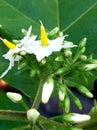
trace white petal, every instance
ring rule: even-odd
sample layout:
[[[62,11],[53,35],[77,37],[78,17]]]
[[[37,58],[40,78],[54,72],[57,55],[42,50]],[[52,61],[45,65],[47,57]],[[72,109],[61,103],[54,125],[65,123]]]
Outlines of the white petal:
[[[30,26],[27,32],[27,35],[25,36],[30,36],[32,30],[32,26]]]
[[[63,43],[65,36],[61,36],[63,37],[59,37],[53,40],[49,40],[48,43],[49,41],[48,45],[49,44],[48,46],[43,46],[41,45],[41,41],[39,40],[33,41],[32,46],[33,47],[27,48],[26,49],[27,53],[36,55],[36,59],[39,61],[40,61],[44,58],[49,56],[50,55],[54,52],[58,52],[59,51],[63,48],[68,48],[75,47],[77,46],[72,44],[74,43],[68,42]]]
[[[53,40],[49,40],[49,44],[55,44],[56,45],[60,43],[61,45],[63,43],[65,36],[61,36],[63,37],[59,37]]]
[[[29,48],[26,49],[26,51],[30,54],[34,53],[32,54],[36,55],[36,59],[39,61],[41,61],[44,57],[48,56],[47,57],[52,53],[52,51],[49,47],[48,45],[48,47],[44,47],[42,46],[40,41],[36,41],[38,42],[34,42],[33,46]]]
[[[3,73],[0,77],[1,78],[5,76],[8,72],[14,65],[14,60],[13,58],[10,62],[8,67],[6,71],[4,72]]]
[[[63,37],[59,37],[53,40],[49,40],[49,45],[51,50],[54,51],[60,51],[62,48],[62,46],[65,36],[61,36]]]
[[[24,48],[31,46],[35,40],[37,36],[36,34],[35,36],[29,37],[30,36],[26,36],[19,42],[21,43],[16,46],[19,48],[26,47]]]
[[[16,57],[13,57],[13,54],[16,52],[20,51],[20,49],[16,49],[18,48],[10,50],[9,49],[8,53],[7,53],[4,55],[3,56],[4,58],[9,60],[10,61],[9,65],[7,69],[0,77],[1,78],[5,76],[8,72],[14,65],[14,61],[19,61],[22,57],[17,55]]]
[[[71,42],[67,41],[65,41],[63,45],[63,48],[68,48],[77,47],[77,45],[75,45]]]
[[[39,47],[41,48],[37,49],[36,54],[34,51],[34,55],[35,54],[38,61],[41,61],[44,57],[48,57],[52,52],[53,51],[49,49],[44,47]]]
[[[16,46],[20,48],[23,47],[27,47],[31,45],[36,38],[37,36],[36,35],[32,36],[30,36],[32,30],[32,26],[30,26],[25,37],[19,42],[21,43]]]

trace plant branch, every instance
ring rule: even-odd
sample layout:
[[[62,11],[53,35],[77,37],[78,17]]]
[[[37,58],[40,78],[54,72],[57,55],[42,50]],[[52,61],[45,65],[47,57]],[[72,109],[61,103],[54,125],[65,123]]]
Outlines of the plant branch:
[[[21,111],[17,111],[5,110],[0,110],[0,120],[6,120],[15,121],[19,121],[20,122],[21,121],[28,122],[26,115],[26,112]],[[40,125],[42,126],[46,126],[50,127],[55,126],[59,128],[60,126],[60,128],[64,128],[68,125],[65,123],[60,123],[53,120],[49,118],[49,119],[40,115],[38,120]],[[95,115],[93,113],[89,115],[91,115],[91,120],[85,122],[79,123],[75,125],[73,125],[77,128],[83,128],[91,126],[95,124],[97,124],[97,116],[96,117],[94,116],[97,115],[97,114],[97,110],[95,114]],[[49,126],[49,124],[52,124],[52,126]]]
[[[21,110],[21,112],[17,111],[5,110],[0,110],[0,120],[6,120],[15,121],[19,121],[20,122],[21,121],[28,122],[26,115],[26,112],[22,112]],[[51,119],[49,119],[40,115],[38,120],[41,126],[42,125],[49,124],[50,123],[54,125],[63,128],[61,127],[65,127],[65,124],[59,123],[55,121],[54,121]]]
[[[32,108],[38,109],[39,105],[41,101],[42,91],[43,84],[44,84],[47,78],[47,77],[42,74],[40,76],[40,80],[37,92],[33,103]]]
[[[18,121],[23,121],[28,122],[27,118],[26,117],[26,113],[24,112],[15,111],[7,110],[0,110],[0,120],[5,120]]]

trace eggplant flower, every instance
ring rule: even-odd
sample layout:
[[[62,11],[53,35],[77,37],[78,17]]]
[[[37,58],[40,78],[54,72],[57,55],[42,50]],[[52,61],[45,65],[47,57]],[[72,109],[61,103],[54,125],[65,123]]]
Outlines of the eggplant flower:
[[[64,39],[67,35],[59,37],[55,39],[51,40],[48,39],[44,26],[41,24],[41,36],[40,40],[35,40],[32,45],[33,50],[32,48],[31,50],[29,47],[28,53],[32,54],[33,52],[35,56],[36,54],[36,58],[39,62],[40,61],[44,58],[49,56],[54,52],[58,52],[63,48],[70,48],[75,47],[77,46],[72,44],[74,43],[66,41],[64,43]]]
[[[5,76],[8,72],[14,65],[15,60],[16,61],[19,61],[22,57],[22,56],[18,54],[23,51],[26,53],[27,52],[27,48],[32,48],[30,47],[33,42],[36,38],[36,36],[31,36],[33,37],[30,36],[31,32],[32,26],[30,26],[25,37],[21,40],[20,40],[19,44],[16,45],[12,43],[5,39],[0,38],[3,42],[9,49],[9,51],[5,54],[3,56],[4,58],[10,61],[9,65],[7,69],[0,77],[1,78]]]

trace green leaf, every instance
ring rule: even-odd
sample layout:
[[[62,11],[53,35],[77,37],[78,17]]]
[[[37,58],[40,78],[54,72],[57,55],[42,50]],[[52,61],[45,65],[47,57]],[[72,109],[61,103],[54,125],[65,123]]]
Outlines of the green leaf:
[[[31,24],[34,25],[33,28],[34,30],[38,31],[37,27],[36,26],[37,22],[39,25],[39,20],[41,19],[48,30],[49,30],[55,27],[56,26],[60,27],[61,31],[62,31],[69,34],[69,39],[70,39],[76,42],[83,38],[85,36],[90,40],[97,42],[93,40],[96,40],[95,37],[97,33],[97,28],[96,30],[97,24],[96,26],[97,17],[96,19],[97,1],[95,0],[80,0],[82,1],[78,0],[72,1],[73,0],[66,1],[68,0],[51,0],[47,1],[41,0],[42,1],[36,0],[29,0],[31,1],[25,0],[26,1],[20,0],[9,0],[3,1],[5,0],[0,0],[0,5],[4,5],[0,7],[2,14],[0,12],[1,20],[1,24],[5,21],[11,20],[6,26],[6,27],[11,26],[13,26],[13,28],[9,29],[14,32],[14,29],[15,27],[17,31],[15,32],[18,32],[21,27],[28,27],[30,23]],[[6,11],[12,12],[10,13],[6,13]],[[17,23],[19,24],[15,24],[16,23]],[[6,20],[5,18],[6,16]],[[3,18],[3,22],[2,20]]]
[[[2,26],[2,28],[0,28],[0,36],[4,38],[8,38],[8,40],[10,40],[22,38],[21,29],[23,28],[27,29],[31,24],[33,27],[33,33],[38,34],[39,34],[39,20],[42,20],[43,23],[47,29],[48,30],[50,30],[57,26],[58,26],[63,33],[69,35],[68,38],[71,42],[72,41],[77,44],[83,37],[87,37],[88,41],[87,42],[87,54],[92,53],[93,53],[96,58],[97,56],[96,44],[97,42],[97,0],[68,0],[70,1],[64,0],[15,0],[0,0],[0,23]],[[27,76],[29,75],[24,74],[20,74],[17,70],[16,66],[3,78],[7,81],[12,85],[22,89],[31,95],[32,99],[34,98],[36,90],[37,90],[37,83],[36,85],[34,81],[38,79],[32,79]],[[6,47],[0,42],[0,74],[5,70],[8,65],[8,62],[2,58],[2,55],[8,51]]]
[[[59,5],[58,0],[40,0],[42,1],[38,0],[33,0],[27,1],[29,0],[22,1],[24,0],[18,0],[18,3],[17,0],[6,0],[6,1],[19,10],[23,14],[30,19],[38,23],[39,25],[39,20],[43,20],[42,21],[48,30],[49,30],[55,27],[56,26],[58,26],[58,22],[59,18],[58,14],[59,10]]]
[[[28,29],[28,28],[32,23],[33,25],[33,32],[37,32],[38,28],[38,24],[36,23],[31,19],[25,15],[16,8],[14,7],[10,4],[3,0],[0,0],[0,23],[5,30],[7,30],[7,34],[8,32],[10,36],[11,35],[12,38],[17,38],[21,36],[21,29],[23,28]],[[2,37],[2,33],[1,31],[1,35]]]
[[[22,27],[27,29],[30,25],[33,25],[33,32],[39,34],[39,19],[41,19],[48,30],[50,30],[57,26],[61,28],[59,29],[70,36],[67,38],[76,43],[82,39],[83,37],[87,37],[88,39],[87,49],[87,53],[94,52],[95,57],[96,55],[96,49],[95,45],[97,41],[97,37],[96,39],[97,33],[97,19],[96,15],[97,9],[97,1],[95,0],[74,0],[76,1],[68,0],[70,1],[64,0],[51,0],[47,1],[43,0],[39,1],[40,0],[29,0],[31,1],[25,0],[13,0],[0,0],[0,24],[2,25],[2,29],[0,30],[1,36],[6,37],[11,37],[8,39],[21,38],[22,36],[21,31]],[[0,42],[0,58],[2,58],[2,60],[0,60],[0,63],[2,68],[0,68],[0,72],[4,71],[5,68],[8,64],[8,62],[4,63],[6,61],[1,57],[7,50],[3,44],[2,46]],[[7,81],[11,83],[15,82],[14,85],[17,81],[17,74],[14,75],[14,72],[10,71],[13,73],[10,73],[5,76]],[[10,77],[11,74],[13,74],[16,79],[12,81],[11,78],[8,78],[8,81],[6,77]],[[21,84],[24,85],[24,83]],[[22,75],[21,78],[22,80]]]
[[[97,6],[97,1],[95,0],[74,0],[76,1],[68,0],[70,1],[64,0],[51,0],[47,1],[41,0],[42,1],[36,0],[32,0],[28,2],[28,0],[25,0],[25,2],[22,0],[18,0],[18,3],[17,0],[5,0],[8,2],[13,6],[25,16],[30,19],[32,19],[38,23],[39,23],[39,19],[41,19],[48,30],[49,30],[57,26],[61,28],[59,29],[65,33],[69,34],[69,36],[68,38],[76,43],[80,41],[83,37],[87,37],[88,39],[88,47],[87,52],[89,53],[94,52],[96,57],[96,50],[95,45],[97,41],[96,37],[97,33],[97,20],[96,16]]]

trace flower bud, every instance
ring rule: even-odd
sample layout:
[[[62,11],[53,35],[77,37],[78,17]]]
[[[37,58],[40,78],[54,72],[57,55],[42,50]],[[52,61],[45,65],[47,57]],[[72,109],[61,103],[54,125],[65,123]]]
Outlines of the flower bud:
[[[67,57],[71,57],[72,56],[72,52],[70,50],[66,50],[68,51],[65,51],[65,56]]]
[[[65,96],[65,92],[64,92],[60,89],[58,93],[59,97],[59,100],[62,101],[64,100]]]
[[[27,65],[27,62],[23,61],[25,62],[21,61],[23,62],[19,62],[18,66],[18,70],[22,69],[23,68]]]
[[[74,123],[78,123],[90,120],[92,118],[88,115],[84,114],[72,113],[68,113],[70,114],[66,114],[62,116],[62,119],[60,116],[60,120],[67,122]]]
[[[30,76],[33,77],[37,74],[37,70],[35,68],[30,71]]]
[[[27,118],[28,120],[33,122],[34,124],[38,118],[39,118],[40,114],[37,110],[32,108],[33,109],[29,109],[27,112]]]
[[[81,48],[85,47],[87,39],[88,38],[84,38],[80,41],[79,46],[79,48]]]
[[[56,35],[59,31],[59,29],[60,28],[56,27],[48,33],[48,36],[52,36]]]
[[[42,59],[41,62],[42,65],[45,65],[46,63],[46,59]]]
[[[60,56],[59,56],[55,58],[55,61],[62,62],[64,62],[64,58]]]
[[[80,54],[83,54],[85,52],[86,48],[84,46],[80,51],[79,55]]]
[[[6,94],[7,96],[12,102],[17,103],[21,101],[22,100],[22,96],[18,93],[11,92],[7,92]]]
[[[65,97],[64,104],[66,114],[67,113],[68,113],[70,109],[70,100],[67,94]]]
[[[25,36],[27,34],[27,30],[23,29],[21,29],[21,31]]]
[[[25,51],[21,51],[20,54],[22,56],[24,56],[28,53]]]
[[[48,81],[44,83],[42,93],[42,101],[43,103],[47,103],[48,102],[51,95],[54,87],[54,83],[53,79],[49,79]]]
[[[70,114],[66,114],[54,117],[55,120],[60,122],[64,122],[62,123],[67,122],[68,122],[73,124],[87,121],[91,119],[90,115],[83,114],[73,113],[68,113]]]
[[[78,91],[86,96],[90,98],[93,98],[93,94],[85,87],[84,86],[80,86],[76,88],[78,89]]]
[[[84,71],[87,71],[92,70],[97,68],[97,64],[87,64],[82,67],[86,70]]]
[[[59,68],[56,73],[57,74],[59,75],[64,73],[66,68],[64,67],[60,68]]]
[[[13,43],[18,44],[19,44],[20,40],[14,40],[16,39],[12,40]]]
[[[81,110],[82,109],[82,105],[79,99],[80,98],[78,98],[74,95],[72,95],[72,99],[75,105]]]
[[[72,116],[68,119],[74,123],[78,123],[90,120],[92,118],[88,115],[82,114],[72,113]]]
[[[81,61],[86,61],[87,60],[87,56],[83,55],[81,55],[80,59],[81,57]]]
[[[59,32],[59,35],[60,37],[63,36],[63,32]]]
[[[81,48],[78,48],[77,53],[75,55],[73,61],[74,59],[74,63],[77,59],[79,59],[81,55],[85,52],[85,47]]]

